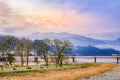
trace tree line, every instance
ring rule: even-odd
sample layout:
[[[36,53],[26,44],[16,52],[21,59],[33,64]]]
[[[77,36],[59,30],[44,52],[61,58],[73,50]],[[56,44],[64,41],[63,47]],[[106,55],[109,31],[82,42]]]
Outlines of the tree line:
[[[13,36],[4,36],[0,41],[0,48],[1,54],[2,56],[0,57],[7,59],[8,62],[10,66],[12,66],[13,60],[14,58],[12,57],[16,55],[20,57],[21,66],[25,66],[24,65],[26,61],[26,65],[29,66],[29,57],[31,52],[34,51],[34,55],[40,56],[44,61],[47,67],[49,66],[49,51],[52,51],[55,59],[56,68],[57,66],[61,66],[62,68],[63,62],[63,61],[65,57],[72,49],[72,43],[70,41],[66,40],[64,41],[56,39],[55,40],[45,39],[41,40],[33,41],[29,39],[24,37],[20,38],[17,38]]]

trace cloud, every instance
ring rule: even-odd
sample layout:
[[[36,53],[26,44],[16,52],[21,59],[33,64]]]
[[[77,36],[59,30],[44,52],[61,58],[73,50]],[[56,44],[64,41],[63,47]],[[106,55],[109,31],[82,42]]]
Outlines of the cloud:
[[[0,2],[0,24],[8,24],[8,21],[4,19],[6,18],[4,17],[9,17],[10,12],[11,14],[11,9],[9,7],[5,2],[1,1]]]
[[[14,9],[6,2],[10,0],[1,0],[0,3],[0,26],[3,26],[1,27],[6,26],[22,26],[28,22],[25,16],[24,16],[18,12],[16,12],[18,11]]]
[[[13,27],[8,27],[4,29],[4,32],[7,33],[13,33],[13,34],[23,30],[25,29],[23,27],[15,26]]]
[[[119,16],[120,17],[119,13],[120,15],[120,9],[119,11],[120,7],[119,3],[120,5],[120,0],[39,0],[33,1],[35,0],[30,0],[30,3],[32,4],[36,4],[34,5],[39,4],[49,5],[50,7],[52,6],[54,8],[59,9],[63,9],[63,11],[68,10],[75,11],[79,14],[83,13],[84,15],[84,13],[93,14],[99,16],[103,16],[114,21],[114,22],[120,20]],[[29,1],[29,0],[25,0],[28,1]]]
[[[8,17],[9,13],[11,13],[10,9],[11,10],[8,5],[3,2],[0,1],[0,15],[2,16],[6,16],[7,15]]]
[[[18,35],[20,35],[21,33],[17,33],[16,31],[21,32],[21,30],[22,30],[22,36],[23,35],[28,34],[35,32],[66,32],[78,34],[88,34],[92,32],[97,33],[105,32],[120,31],[120,27],[119,29],[120,23],[119,24],[120,18],[120,13],[119,8],[120,10],[120,4],[119,6],[120,1],[116,0],[14,0],[14,3],[13,0],[0,0],[0,28],[1,26],[0,32],[7,33],[15,33]],[[22,25],[22,29],[20,28]],[[13,26],[15,27],[10,27]]]

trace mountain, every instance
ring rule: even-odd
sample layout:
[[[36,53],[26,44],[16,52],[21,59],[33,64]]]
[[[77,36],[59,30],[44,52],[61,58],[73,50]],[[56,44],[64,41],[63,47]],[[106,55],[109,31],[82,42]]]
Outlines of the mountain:
[[[35,33],[25,36],[33,40],[38,39],[43,39],[48,38],[53,40],[53,39],[68,40],[72,42],[74,46],[89,46],[89,45],[99,48],[112,48],[118,50],[120,50],[120,38],[115,40],[101,40],[87,37],[75,34],[70,34],[65,32],[59,33],[54,33],[50,32],[52,33]]]
[[[111,56],[112,54],[116,54],[120,53],[119,51],[111,48],[102,49],[91,46],[78,46],[74,47],[71,51],[68,52],[70,56],[71,55],[76,55],[89,56],[96,56],[94,55],[99,56]],[[38,39],[34,40],[34,44],[37,45],[41,44],[40,43],[40,40],[36,40]],[[51,46],[49,47],[50,51],[50,52],[54,53],[54,49],[53,46]]]
[[[34,33],[30,35],[25,36],[26,38],[30,38],[32,40],[37,44],[38,44],[38,40],[44,39],[47,38],[52,40],[54,39],[67,40],[71,41],[71,44],[72,42],[74,47],[71,54],[75,54],[73,53],[80,55],[86,55],[84,56],[89,55],[97,55],[95,54],[100,55],[108,55],[108,56],[117,53],[115,54],[119,53],[120,47],[120,38],[115,40],[101,40],[87,37],[79,35],[73,34],[71,34],[63,32],[64,33]],[[0,39],[1,39],[6,35],[0,35]]]
[[[0,34],[0,42],[4,37],[5,35]]]
[[[111,56],[112,54],[116,54],[120,53],[118,50],[115,50],[110,48],[102,49],[91,46],[86,46],[88,47],[84,46],[85,47],[81,46],[78,46],[74,49],[73,50],[72,54],[73,52],[76,56],[77,53],[77,55],[90,56],[96,56],[94,55],[99,56]]]
[[[78,45],[84,46],[93,45],[104,44],[104,41],[90,38],[87,37],[74,34],[71,34],[63,32],[64,33],[34,33],[30,35],[26,36],[29,38],[33,40],[38,39],[43,39],[47,38],[53,40],[54,39],[67,40],[71,41],[74,45],[75,46],[80,46]]]
[[[101,48],[112,48],[118,50],[120,50],[120,39],[115,39],[117,40],[104,40],[104,43],[106,44],[95,45],[96,47]]]

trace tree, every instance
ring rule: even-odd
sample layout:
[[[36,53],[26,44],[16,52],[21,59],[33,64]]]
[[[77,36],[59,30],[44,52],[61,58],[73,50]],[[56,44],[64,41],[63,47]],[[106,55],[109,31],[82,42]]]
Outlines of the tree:
[[[22,37],[24,38],[19,39],[17,43],[16,52],[20,57],[21,59],[21,66],[23,66],[26,61],[26,63],[27,67],[29,64],[29,57],[30,53],[33,49],[33,42],[29,39]]]
[[[35,44],[35,49],[37,53],[37,55],[40,55],[43,60],[44,60],[47,67],[49,66],[49,62],[48,58],[50,47],[50,42],[52,42],[48,39],[43,39],[45,40],[42,40],[38,42],[40,44]]]
[[[72,48],[72,43],[70,41],[66,40],[67,41],[63,41],[56,39],[54,41],[53,39],[53,43],[52,41],[54,48],[55,56],[56,62],[56,66],[58,66],[58,65],[62,67],[63,60],[64,58],[67,54],[68,53],[69,53]]]
[[[22,38],[17,41],[16,49],[16,53],[20,56],[21,62],[21,66],[24,66],[25,60],[25,40],[27,39],[24,38]]]
[[[26,54],[26,58],[27,66],[29,65],[29,57],[30,53],[33,49],[33,42],[29,39],[25,38],[24,41]]]
[[[7,59],[9,63],[10,66],[12,66],[13,58],[12,50],[13,52],[15,49],[17,38],[16,38],[12,36],[6,36],[0,41],[2,42],[0,42],[3,55],[3,56],[7,57]]]

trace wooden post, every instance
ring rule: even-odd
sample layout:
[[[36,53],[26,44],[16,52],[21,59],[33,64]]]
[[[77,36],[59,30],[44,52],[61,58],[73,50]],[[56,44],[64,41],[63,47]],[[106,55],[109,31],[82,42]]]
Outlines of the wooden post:
[[[2,61],[1,70],[3,73],[3,63]]]
[[[119,56],[117,56],[117,64],[119,64]]]
[[[97,59],[95,55],[94,60],[95,64],[97,62],[96,58]]]
[[[73,62],[75,62],[75,57],[72,57]]]

